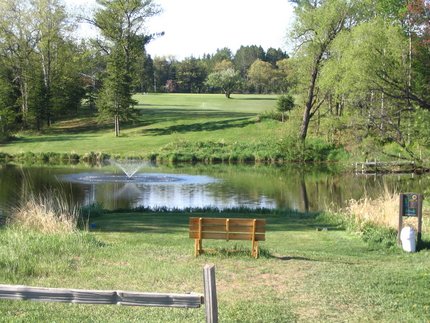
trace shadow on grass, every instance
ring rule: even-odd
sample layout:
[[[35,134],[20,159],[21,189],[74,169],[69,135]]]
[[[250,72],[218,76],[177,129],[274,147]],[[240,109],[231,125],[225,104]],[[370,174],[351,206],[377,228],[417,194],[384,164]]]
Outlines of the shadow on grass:
[[[72,136],[66,135],[59,135],[45,136],[41,135],[43,136],[31,137],[21,137],[14,140],[14,142],[19,143],[28,143],[49,142],[63,142],[61,141],[67,142],[79,140],[81,140],[85,137],[80,135],[71,137]]]
[[[251,252],[251,248],[234,246],[231,248],[208,248],[203,250],[202,255],[209,257],[221,257],[236,258],[234,257],[241,258],[252,258]],[[259,258],[264,259],[273,259],[283,261],[291,261],[295,260],[300,261],[317,261],[311,258],[296,256],[278,256],[271,253],[268,249],[259,247]]]
[[[139,110],[141,120],[149,123],[154,124],[160,122],[166,122],[181,121],[189,119],[203,119],[203,120],[224,118],[229,119],[246,118],[255,117],[256,113],[224,111],[214,110],[192,109],[168,109],[170,108],[162,109],[158,109],[146,108]]]
[[[425,239],[422,240],[418,242],[416,247],[417,251],[428,250],[430,250],[430,240],[423,240]]]
[[[314,260],[306,257],[288,256],[271,256],[271,258],[273,258],[284,261],[298,260],[305,261],[316,261]]]
[[[234,100],[245,101],[274,101],[278,99],[276,98],[271,98],[257,97],[253,98],[253,97],[236,98],[232,96],[230,99]]]
[[[139,212],[119,212],[107,213],[84,221],[90,223],[90,229],[94,231],[107,232],[141,232],[164,233],[176,233],[181,232],[188,233],[189,217],[226,218],[249,218],[266,219],[266,234],[270,234],[270,232],[317,231],[322,227],[328,231],[340,230],[340,229],[321,222],[318,218],[319,213],[302,213],[294,211],[286,211],[275,214],[265,214],[248,212],[234,213],[234,211],[218,212],[209,211],[203,212]]]
[[[256,115],[256,113],[215,110],[205,109],[196,109],[169,108],[170,106],[165,106],[167,107],[162,109],[158,108],[148,108],[136,109],[139,111],[140,115],[147,119],[152,117],[161,118],[162,121],[181,120],[189,118],[230,118],[251,117]]]
[[[145,133],[157,135],[169,134],[175,132],[202,131],[208,131],[219,130],[236,127],[243,127],[251,123],[250,118],[256,115],[252,113],[232,112],[227,111],[196,109],[186,109],[184,105],[175,105],[181,108],[165,108],[160,109],[154,108],[149,108],[137,109],[138,116],[134,120],[126,122],[122,122],[121,125],[124,130],[140,127],[145,127],[163,122],[180,122],[187,119],[201,119],[202,121],[189,125],[185,124],[179,125],[174,125],[170,127],[145,130]],[[99,122],[93,117],[84,120],[81,116],[74,119],[61,121],[50,128],[44,129],[40,135],[29,138],[16,138],[16,142],[30,143],[35,142],[52,142],[61,141],[80,140],[83,136],[77,136],[69,137],[69,135],[90,134],[108,131],[113,131],[113,123],[109,122]],[[208,120],[218,118],[228,118],[228,120],[220,120],[208,121]],[[171,104],[165,107],[172,107]]]
[[[240,118],[238,119],[233,119],[220,121],[200,122],[191,124],[175,125],[169,127],[148,129],[144,131],[145,134],[150,135],[157,135],[155,136],[164,135],[168,135],[174,133],[201,132],[199,131],[212,131],[223,130],[231,128],[242,128],[254,123],[256,123],[248,118]]]

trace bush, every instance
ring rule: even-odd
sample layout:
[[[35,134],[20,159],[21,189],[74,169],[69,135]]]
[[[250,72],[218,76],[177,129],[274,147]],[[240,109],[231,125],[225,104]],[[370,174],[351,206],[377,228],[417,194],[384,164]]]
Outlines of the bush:
[[[396,246],[397,236],[397,231],[392,228],[389,228],[378,226],[369,222],[367,222],[361,226],[361,231],[363,240],[370,244],[372,246],[382,246],[386,248],[390,248]]]
[[[309,140],[304,144],[296,138],[292,137],[287,137],[280,140],[271,139],[260,142],[233,142],[229,143],[222,141],[217,142],[213,141],[201,141],[195,142],[179,141],[163,146],[160,151],[156,156],[158,161],[167,161],[171,163],[182,162],[198,162],[198,161],[215,163],[218,162],[276,162],[283,161],[306,162],[334,160],[339,156],[345,157],[346,152],[342,149],[318,139]]]
[[[282,122],[284,122],[285,118],[285,113],[291,111],[294,107],[295,105],[293,96],[289,94],[285,94],[283,95],[282,95],[278,98],[276,106],[278,111],[281,113]]]

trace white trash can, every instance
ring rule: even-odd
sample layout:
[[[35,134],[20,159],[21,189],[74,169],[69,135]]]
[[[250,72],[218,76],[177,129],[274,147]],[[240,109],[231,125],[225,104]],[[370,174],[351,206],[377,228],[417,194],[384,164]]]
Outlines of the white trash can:
[[[407,252],[415,252],[416,250],[415,232],[413,228],[408,226],[407,226],[402,229],[400,234],[400,238],[402,245],[403,250]]]

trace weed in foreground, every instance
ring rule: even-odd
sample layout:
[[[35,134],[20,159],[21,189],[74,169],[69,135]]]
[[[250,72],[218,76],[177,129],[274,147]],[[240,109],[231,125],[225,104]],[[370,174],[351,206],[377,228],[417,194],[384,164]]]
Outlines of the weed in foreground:
[[[32,194],[18,206],[12,209],[11,216],[8,220],[8,224],[14,226],[26,229],[33,230],[44,233],[61,233],[72,232],[76,230],[79,216],[79,208],[71,203],[63,196],[54,191],[49,191],[43,195],[36,196]]]

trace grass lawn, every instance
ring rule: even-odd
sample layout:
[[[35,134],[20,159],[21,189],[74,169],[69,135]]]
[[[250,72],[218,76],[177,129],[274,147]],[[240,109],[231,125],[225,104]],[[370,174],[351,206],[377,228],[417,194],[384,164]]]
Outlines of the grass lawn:
[[[396,249],[369,248],[358,236],[333,227],[311,214],[279,212],[272,214],[220,214],[225,217],[265,217],[267,221],[266,241],[261,243],[262,253],[259,259],[250,258],[250,242],[204,240],[203,246],[215,248],[217,252],[195,258],[193,254],[194,242],[188,238],[188,214],[174,213],[113,213],[102,215],[94,220],[96,227],[89,235],[78,236],[73,243],[64,241],[49,247],[49,237],[30,237],[0,229],[0,281],[4,283],[23,284],[36,286],[93,289],[110,289],[155,292],[203,292],[202,269],[206,263],[215,263],[220,322],[428,322],[430,315],[430,263],[429,250],[408,254]],[[204,309],[177,309],[61,304],[14,301],[0,301],[0,318],[6,322],[204,322]],[[317,231],[316,227],[328,227],[329,231]],[[33,265],[27,265],[33,257],[38,259]],[[203,216],[221,216],[206,212]],[[23,267],[15,268],[12,263],[19,263]],[[227,252],[236,248],[241,252]]]
[[[98,124],[95,116],[87,116],[65,121],[56,122],[51,128],[38,135],[24,134],[18,134],[18,139],[6,145],[0,146],[0,151],[11,154],[17,154],[30,151],[34,153],[47,152],[69,153],[75,152],[81,155],[90,152],[101,152],[112,154],[135,156],[145,155],[158,150],[168,143],[184,141],[222,141],[231,142],[240,141],[250,143],[273,137],[280,136],[285,130],[285,124],[275,121],[267,121],[260,122],[257,117],[261,113],[275,109],[277,95],[233,95],[231,100],[226,99],[224,95],[198,94],[148,94],[146,95],[136,95],[138,115],[136,121],[124,124],[119,138],[115,138],[113,124]]]

